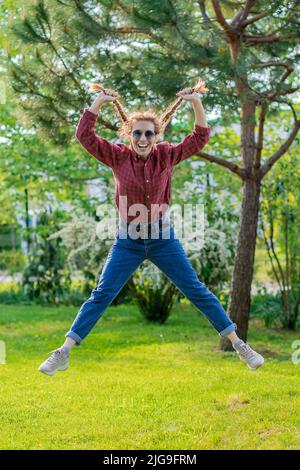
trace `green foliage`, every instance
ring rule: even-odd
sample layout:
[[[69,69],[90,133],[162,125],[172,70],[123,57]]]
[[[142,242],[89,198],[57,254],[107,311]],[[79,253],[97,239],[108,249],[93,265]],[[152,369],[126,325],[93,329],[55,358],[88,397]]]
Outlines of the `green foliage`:
[[[73,273],[80,272],[84,275],[85,283],[84,292],[88,292],[98,279],[108,253],[112,240],[102,239],[97,236],[97,220],[89,215],[81,211],[77,214],[73,214],[70,221],[62,223],[59,230],[51,234],[51,240],[60,239],[65,247],[67,252],[67,261],[70,269]]]
[[[200,252],[194,245],[197,241],[188,240],[184,247],[201,280],[216,293],[221,293],[228,285],[233,264],[233,255],[235,248],[236,227],[237,217],[233,212],[229,202],[221,204],[214,201],[209,212],[211,224],[206,230],[204,245]],[[72,271],[78,270],[83,273],[86,283],[84,292],[88,294],[97,281],[105,263],[111,243],[111,238],[99,238],[97,234],[97,226],[98,222],[87,214],[81,213],[80,217],[74,215],[70,222],[64,222],[60,230],[51,235],[51,239],[61,238],[68,253],[67,259]],[[120,295],[126,298],[127,289],[136,301],[142,314],[151,321],[165,322],[175,301],[179,294],[173,284],[153,265],[146,262],[141,265]]]
[[[23,274],[22,284],[25,292],[29,299],[45,304],[58,304],[62,301],[64,294],[64,290],[69,288],[71,280],[69,271],[65,267],[66,256],[60,240],[49,240],[48,238],[58,222],[55,218],[56,214],[52,214],[51,218],[46,212],[38,218],[38,225],[39,229],[35,235],[35,239],[32,244],[31,251],[29,255],[29,263]]]
[[[231,195],[227,194],[214,193],[208,190],[203,191],[203,185],[199,185],[199,180],[193,179],[192,184],[186,184],[182,196],[185,201],[189,194],[194,194],[195,198],[193,202],[202,203],[204,208],[204,236],[202,241],[200,234],[195,233],[194,239],[183,238],[182,242],[191,262],[197,273],[200,280],[206,284],[208,288],[218,295],[220,295],[229,289],[233,266],[236,248],[239,214]],[[200,192],[202,188],[202,195]]]
[[[67,260],[72,273],[79,272],[83,274],[85,280],[83,293],[87,296],[98,281],[112,243],[110,238],[102,238],[97,235],[97,226],[98,222],[87,214],[81,213],[80,217],[74,215],[71,222],[63,223],[61,229],[51,235],[51,239],[61,238],[68,253]],[[149,320],[154,321],[164,322],[169,315],[173,302],[173,298],[175,290],[163,275],[163,286],[160,284],[162,277],[156,274],[153,278],[153,270],[143,267],[140,267],[129,283],[127,283],[112,303],[115,305],[129,301],[131,296],[136,300],[142,312]]]
[[[216,20],[212,2],[154,1],[121,2],[102,0],[87,2],[65,2],[49,0],[36,2],[25,8],[8,0],[1,3],[5,13],[1,25],[4,31],[0,38],[9,60],[12,83],[11,96],[19,96],[18,117],[42,132],[43,137],[58,145],[54,152],[47,152],[43,141],[38,140],[38,152],[21,143],[19,148],[10,148],[7,153],[14,157],[1,160],[7,168],[1,202],[17,200],[24,188],[23,183],[30,181],[30,194],[34,193],[33,199],[40,200],[39,193],[46,199],[49,183],[58,198],[66,198],[66,185],[70,182],[67,193],[70,202],[73,183],[91,174],[83,163],[82,155],[72,152],[57,152],[58,146],[63,148],[73,137],[75,126],[82,109],[91,99],[87,85],[90,80],[96,79],[105,85],[118,90],[126,107],[135,108],[141,105],[156,105],[163,109],[174,97],[179,88],[193,84],[200,74],[210,88],[204,102],[207,111],[213,111],[220,116],[220,122],[227,125],[240,120],[241,105],[249,96],[249,90],[242,94],[237,90],[237,83],[248,83],[252,91],[262,96],[285,97],[287,88],[293,85],[299,60],[298,35],[297,1],[263,0],[256,11],[269,13],[257,22],[251,22],[240,35],[238,56],[233,61],[230,43]],[[245,153],[248,139],[239,142],[236,136],[223,132],[219,139],[217,131],[212,150],[215,155],[236,162],[240,153]],[[212,188],[208,183],[204,188],[211,193],[223,187],[234,193],[239,183],[231,176],[219,177],[211,164],[205,163],[200,169],[209,182],[213,176]],[[101,125],[109,130],[101,134],[112,138],[119,125],[111,107],[106,107],[101,114]],[[243,41],[243,35],[261,36],[275,30],[279,36],[287,39],[269,43],[248,44]],[[229,22],[240,10],[241,2],[223,1],[222,8],[225,18]],[[281,80],[282,67],[261,67],[263,62],[284,62],[296,69],[285,81]],[[182,183],[194,177],[188,162],[184,162],[177,173]],[[279,99],[268,109],[268,116],[278,114],[282,104]],[[5,218],[10,221],[15,215],[10,204],[5,209]],[[185,102],[176,115],[186,118],[185,109],[190,109]],[[19,191],[11,190],[10,172]],[[106,184],[110,176],[105,169],[101,168]],[[17,179],[20,174],[24,175],[19,188]],[[80,199],[83,205],[88,205],[84,194]],[[272,140],[275,145],[278,141],[278,131]],[[14,9],[12,14],[7,16],[7,7]],[[36,171],[32,172],[34,160],[38,163]],[[231,148],[226,151],[227,140]],[[205,5],[207,14],[202,13]],[[14,100],[9,100],[14,108]],[[249,118],[254,122],[254,115]]]
[[[25,254],[19,250],[13,250],[15,249],[10,250],[0,251],[0,271],[4,271],[8,273],[9,275],[13,275],[22,271],[23,271],[27,261],[27,258]]]
[[[282,307],[280,295],[279,293],[275,294],[273,293],[267,292],[266,288],[261,288],[257,294],[253,296],[251,303],[251,317],[258,317],[263,319],[264,323],[267,328],[276,327],[281,327],[282,325],[281,319],[282,315]]]
[[[24,201],[24,190],[28,189],[29,199],[29,206],[45,203],[53,203],[54,197],[57,205],[61,205],[67,201],[70,206],[81,206],[90,212],[94,211],[98,200],[92,197],[87,198],[86,186],[90,179],[96,179],[99,175],[98,184],[102,187],[103,198],[109,201],[112,195],[107,189],[107,184],[112,177],[109,169],[102,168],[100,174],[98,162],[88,155],[86,151],[77,143],[63,147],[55,146],[44,138],[36,133],[31,129],[22,127],[12,116],[9,104],[0,107],[0,117],[2,124],[0,131],[0,149],[1,153],[0,166],[0,184],[1,188],[0,199],[3,208],[0,219],[0,223],[6,223],[9,216],[13,223],[16,219],[16,212],[21,216],[24,204],[20,205],[19,200]]]
[[[15,281],[3,281],[1,282],[0,283],[0,303],[7,304],[27,304],[31,303],[26,295],[19,282]]]
[[[261,229],[264,236],[267,251],[272,267],[272,276],[276,283],[280,292],[282,308],[280,319],[283,327],[295,329],[299,315],[300,299],[300,242],[299,235],[300,213],[300,162],[296,147],[292,148],[277,164],[272,175],[265,180],[262,189],[261,218]]]
[[[97,236],[97,227],[98,221],[94,218],[80,210],[77,214],[73,214],[71,220],[67,222],[63,222],[59,230],[51,234],[50,239],[60,239],[66,249],[67,255],[66,261],[71,272],[76,275],[79,273],[83,274],[84,280],[81,297],[89,295],[91,291],[97,283],[107,257],[111,244],[111,239],[102,238]],[[126,285],[113,301],[113,305],[118,305],[119,303],[128,302],[128,294]],[[72,299],[72,293],[66,297]]]
[[[129,287],[132,297],[136,302],[142,315],[150,322],[156,322],[161,324],[165,323],[170,313],[175,301],[178,296],[178,292],[175,286],[168,279],[157,267],[146,260],[142,264],[134,275],[132,280],[129,284]]]
[[[251,88],[263,93],[276,83],[278,87],[287,85],[279,83],[279,67],[272,67],[268,75],[258,66],[265,60],[279,59],[286,60],[292,65],[299,61],[299,52],[295,44],[297,37],[291,37],[299,26],[294,14],[295,2],[282,3],[275,0],[260,3],[259,10],[269,13],[258,22],[251,22],[243,32],[248,35],[261,36],[263,31],[276,31],[282,35],[290,35],[289,41],[260,44],[250,47],[241,40],[239,54],[235,63],[224,33],[215,20],[215,12],[210,2],[205,2],[206,16],[203,12],[204,2],[164,1],[137,1],[109,2],[105,0],[94,0],[90,2],[62,2],[58,0],[45,0],[20,11],[16,6],[14,20],[3,25],[12,45],[8,48],[14,90],[23,97],[22,106],[26,114],[57,143],[62,143],[71,138],[79,111],[90,99],[86,82],[95,78],[109,87],[118,89],[125,104],[135,108],[143,104],[163,107],[173,99],[178,89],[192,84],[200,76],[206,80],[210,93],[204,98],[208,110],[222,110],[222,115],[229,123],[231,119],[239,119],[239,105],[244,96],[238,96],[235,79],[248,75]],[[226,19],[230,21],[240,10],[240,2],[222,2],[222,8]],[[111,108],[107,108],[110,121],[115,120]]]

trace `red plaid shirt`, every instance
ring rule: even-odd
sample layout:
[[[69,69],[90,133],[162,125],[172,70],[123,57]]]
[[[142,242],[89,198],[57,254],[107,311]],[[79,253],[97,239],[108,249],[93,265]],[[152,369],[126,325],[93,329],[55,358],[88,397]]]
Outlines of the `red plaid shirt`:
[[[195,124],[193,132],[180,143],[174,145],[167,142],[161,142],[154,144],[151,152],[146,161],[141,159],[132,147],[124,144],[115,144],[95,134],[95,125],[97,116],[86,108],[76,128],[76,137],[87,151],[98,160],[112,169],[116,187],[116,204],[123,219],[127,221],[137,220],[139,213],[134,206],[129,213],[130,207],[136,204],[142,204],[145,208],[137,222],[143,223],[156,220],[160,215],[166,213],[171,198],[171,189],[172,167],[177,164],[200,151],[205,145],[209,141],[211,126],[203,127]],[[124,198],[119,196],[128,196]]]

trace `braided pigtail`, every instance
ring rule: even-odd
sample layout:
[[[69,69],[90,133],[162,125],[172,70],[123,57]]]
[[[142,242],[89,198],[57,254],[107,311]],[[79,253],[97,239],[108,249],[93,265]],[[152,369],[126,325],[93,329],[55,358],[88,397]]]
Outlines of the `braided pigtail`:
[[[180,97],[179,97],[170,105],[168,107],[164,113],[160,116],[160,120],[162,128],[162,132],[164,131],[167,125],[170,121],[173,115],[182,102],[184,98]],[[199,80],[197,84],[192,89],[192,93],[197,92],[195,93],[200,93],[205,94],[208,90],[205,86],[205,82],[201,80]]]
[[[126,124],[128,121],[128,117],[123,107],[119,101],[120,100],[116,100],[112,102],[112,103],[116,110],[123,124]],[[104,87],[98,83],[90,83],[90,89],[93,91],[100,91],[104,92]]]

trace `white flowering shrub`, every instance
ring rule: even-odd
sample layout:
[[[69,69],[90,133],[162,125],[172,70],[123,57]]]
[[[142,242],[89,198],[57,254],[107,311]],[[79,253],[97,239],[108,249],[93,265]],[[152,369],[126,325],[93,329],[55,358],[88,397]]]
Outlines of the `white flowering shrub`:
[[[221,291],[226,287],[227,287],[232,275],[234,257],[233,255],[235,243],[234,236],[229,239],[227,235],[219,229],[211,228],[205,229],[204,243],[200,251],[196,251],[192,243],[187,243],[184,247],[192,264],[196,271],[200,280],[207,285],[207,287],[217,292]]]
[[[214,226],[206,228],[202,248],[197,251],[196,241],[191,240],[186,242],[183,238],[183,245],[201,281],[205,283],[209,288],[218,294],[229,283],[232,273],[235,245],[236,227],[232,220],[228,220],[224,217],[215,221]],[[66,248],[68,253],[67,260],[72,270],[81,270],[89,284],[88,289],[94,286],[100,275],[112,243],[112,239],[103,239],[97,235],[97,229],[98,221],[83,212],[79,217],[74,215],[72,221],[63,224],[61,230],[51,235],[50,240],[59,237]],[[149,320],[164,323],[168,317],[174,303],[181,294],[163,273],[152,263],[147,260],[141,264],[128,283],[126,288],[137,304],[142,314]]]
[[[29,300],[44,304],[59,304],[64,298],[65,291],[69,290],[71,282],[70,272],[65,265],[65,251],[59,237],[55,240],[49,240],[49,235],[55,226],[55,213],[51,217],[45,213],[40,215],[38,222],[38,229],[35,234],[30,253],[28,257],[28,264],[23,272],[22,285],[25,295]]]
[[[62,228],[51,235],[48,239],[52,239],[60,238],[67,251],[67,256],[66,260],[70,269],[73,274],[79,271],[83,274],[85,282],[84,289],[84,293],[88,294],[90,290],[94,287],[99,277],[112,243],[112,239],[102,239],[97,236],[97,221],[86,213],[81,212],[78,216],[74,214],[70,222],[65,222],[61,224]]]
[[[62,224],[62,228],[54,233],[48,238],[52,240],[60,238],[67,251],[67,261],[70,269],[73,273],[79,270],[83,273],[86,281],[86,294],[94,287],[98,280],[107,257],[110,248],[112,244],[112,239],[103,239],[97,235],[97,230],[98,222],[89,215],[83,213],[79,216],[73,215],[72,220]],[[162,323],[167,319],[175,299],[177,291],[174,285],[160,272],[156,266],[146,260],[138,269],[123,290],[119,293],[118,298],[124,296],[128,292],[137,304],[142,314],[150,321],[157,321]],[[118,303],[118,299],[115,299],[114,303]]]

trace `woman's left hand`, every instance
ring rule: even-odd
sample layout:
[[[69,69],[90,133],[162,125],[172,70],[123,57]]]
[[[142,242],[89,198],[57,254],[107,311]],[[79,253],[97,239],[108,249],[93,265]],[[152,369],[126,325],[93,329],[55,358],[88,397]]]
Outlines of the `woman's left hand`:
[[[192,88],[185,88],[183,89],[177,93],[175,94],[180,97],[181,97],[185,100],[189,101],[193,101],[200,100],[200,95],[197,93],[195,91],[194,93]]]

